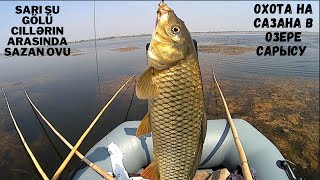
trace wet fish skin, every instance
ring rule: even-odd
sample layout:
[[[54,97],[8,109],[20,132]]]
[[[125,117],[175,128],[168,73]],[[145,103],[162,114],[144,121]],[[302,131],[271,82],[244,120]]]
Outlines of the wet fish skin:
[[[137,135],[141,135],[150,131],[152,132],[153,144],[154,161],[141,175],[146,178],[168,180],[180,179],[187,180],[193,179],[199,163],[201,156],[203,144],[206,132],[206,121],[204,103],[204,99],[201,76],[197,54],[191,38],[190,34],[183,21],[178,18],[174,13],[172,9],[165,4],[160,4],[158,10],[157,25],[150,44],[148,55],[149,68],[140,78],[137,83],[136,91],[139,98],[149,100],[148,108],[149,112],[142,121],[137,131]]]
[[[197,66],[195,62],[190,61],[173,67],[160,73],[155,76],[155,81],[160,87],[160,94],[155,98],[149,100],[149,108],[151,123],[151,129],[153,137],[154,154],[155,160],[158,164],[160,179],[192,179],[198,166],[202,150],[202,146],[204,135],[202,129],[204,117],[204,107],[201,83],[200,79],[197,76]]]

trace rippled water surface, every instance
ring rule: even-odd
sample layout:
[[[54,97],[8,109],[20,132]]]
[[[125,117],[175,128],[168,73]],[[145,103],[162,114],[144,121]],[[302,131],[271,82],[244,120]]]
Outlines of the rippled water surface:
[[[5,86],[9,101],[18,124],[39,161],[49,176],[51,176],[69,152],[65,145],[60,142],[45,124],[38,120],[23,93],[22,88],[16,83],[21,82],[25,85],[30,97],[48,119],[73,145],[91,122],[104,104],[108,101],[117,89],[132,75],[140,75],[146,68],[146,58],[145,45],[151,40],[149,36],[102,40],[97,41],[97,65],[95,57],[94,41],[69,44],[74,54],[68,57],[12,57],[8,58],[0,55],[0,85]],[[210,119],[225,117],[220,102],[212,85],[211,70],[209,66],[213,65],[220,83],[228,102],[230,110],[234,117],[246,119],[275,143],[287,159],[291,160],[297,164],[296,171],[300,176],[306,176],[315,179],[318,175],[319,137],[319,34],[303,34],[302,42],[294,45],[308,46],[303,56],[290,57],[286,56],[257,56],[254,51],[236,55],[228,55],[217,53],[207,53],[199,52],[199,59],[202,71],[208,114]],[[31,179],[38,175],[31,162],[18,137],[6,108],[4,98],[0,96],[0,139],[1,143],[0,156],[0,177],[18,179],[22,177]],[[142,101],[132,96],[134,84],[130,84],[119,96],[101,118],[80,147],[80,151],[84,153],[99,140],[118,125],[127,120],[139,120],[144,116],[147,110],[146,101]],[[266,44],[263,34],[209,33],[197,33],[192,36],[198,41],[198,46],[205,45],[220,45],[255,47]],[[75,157],[64,174],[65,177],[79,162]],[[136,47],[131,51],[118,51],[116,48]]]

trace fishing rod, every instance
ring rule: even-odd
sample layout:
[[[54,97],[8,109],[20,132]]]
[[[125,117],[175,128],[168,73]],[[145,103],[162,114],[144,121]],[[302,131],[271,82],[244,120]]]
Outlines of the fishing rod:
[[[2,90],[7,106],[8,109],[12,120],[16,129],[23,144],[28,153],[37,169],[40,174],[44,180],[49,180],[48,176],[45,173],[41,167],[41,166],[38,162],[36,158],[29,147],[20,130],[16,122],[10,107],[7,97],[3,88],[0,89]]]
[[[252,176],[250,171],[247,159],[242,145],[236,128],[234,123],[232,119],[226,102],[222,92],[217,81],[214,71],[213,66],[212,69],[212,75],[216,85],[218,89],[224,105],[227,117],[227,120],[230,126],[233,136],[234,140],[241,163],[240,165],[241,165],[242,172],[245,179],[246,180],[252,180]]]
[[[30,98],[24,87],[22,83],[20,82],[21,87],[22,87],[25,94],[29,102],[34,110],[39,114],[42,119],[50,128],[60,139],[70,150],[74,147],[53,127],[53,126],[44,116],[36,106]],[[84,162],[90,167],[102,176],[103,178],[113,180],[113,177],[111,176],[97,165],[93,163],[78,151],[76,151],[75,154]]]
[[[99,119],[104,112],[117,96],[120,92],[135,76],[131,76],[119,89],[113,96],[106,104],[98,114],[86,130],[79,139],[68,155],[64,161],[57,170],[54,175],[52,179],[55,180],[57,180],[64,169],[83,141],[88,134]]]

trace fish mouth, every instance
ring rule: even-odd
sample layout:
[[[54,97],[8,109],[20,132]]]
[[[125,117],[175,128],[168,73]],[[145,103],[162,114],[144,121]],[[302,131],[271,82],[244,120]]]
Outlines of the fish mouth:
[[[172,10],[165,4],[159,4],[159,7],[157,12],[158,16],[161,16],[168,13],[168,12]]]
[[[161,2],[159,5],[157,12],[157,16],[156,20],[155,29],[153,36],[154,40],[155,40],[160,43],[164,43],[169,44],[173,42],[164,37],[169,35],[168,34],[165,30],[161,33],[165,33],[163,34],[160,33],[162,32],[157,32],[158,25],[160,21],[166,23],[167,20],[168,22],[169,16],[169,12],[172,11],[174,11],[166,4]]]
[[[168,19],[168,12],[172,11],[172,9],[165,3],[159,3],[157,13],[156,25],[157,25],[160,19]]]

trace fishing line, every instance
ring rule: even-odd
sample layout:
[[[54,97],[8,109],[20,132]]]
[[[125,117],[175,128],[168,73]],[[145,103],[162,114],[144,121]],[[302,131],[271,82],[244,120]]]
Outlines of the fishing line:
[[[37,179],[41,180],[41,178],[34,174],[26,170],[20,169],[11,169],[11,171],[16,173],[19,172],[17,173],[22,173],[31,175]]]
[[[214,79],[212,77],[212,81],[210,82],[210,86],[208,92],[208,94],[206,100],[206,110],[207,114],[210,114],[209,116],[211,115],[210,111],[210,110],[215,108],[216,106],[217,108],[215,109],[216,113],[217,114],[212,113],[212,115],[214,118],[215,119],[219,118],[218,115],[219,114],[218,111],[218,107],[216,94],[214,83]],[[213,65],[209,66],[211,67],[211,71],[213,71]],[[214,101],[213,102],[213,103],[210,102]]]
[[[134,80],[134,84],[133,93],[132,94],[130,103],[127,111],[126,114],[124,122],[126,122],[128,117],[128,115],[130,111],[131,107],[133,103],[134,95],[135,97],[135,92],[136,78]],[[130,85],[131,87],[131,84]]]
[[[71,149],[74,147],[56,130],[53,126],[44,116],[32,101],[27,93],[27,92],[24,87],[22,83],[20,83],[21,87],[22,87],[26,97],[28,100],[30,104],[37,113],[50,128],[65,145],[68,146],[69,149]],[[81,160],[98,173],[104,178],[107,179],[111,179],[108,177],[110,177],[106,172],[96,165],[89,160],[80,153],[81,152],[76,151],[75,153]]]
[[[52,146],[54,150],[57,154],[61,161],[61,163],[64,159],[58,150],[58,149],[54,144],[52,140],[47,132],[44,127],[39,118],[37,113],[36,112],[36,111],[32,105],[30,103],[29,101],[29,103],[37,119],[40,124],[40,125],[42,128],[47,138]]]
[[[34,174],[33,173],[23,169],[14,168],[10,168],[10,167],[7,163],[3,162],[2,162],[0,166],[0,169],[3,165],[3,168],[6,168],[10,170],[11,172],[16,173],[22,173],[31,175],[35,178],[33,179],[37,179],[41,180],[42,179],[38,176]],[[0,87],[1,89],[1,85]]]
[[[209,112],[211,103],[210,102],[212,96],[212,92],[213,86],[212,88],[213,84],[213,80],[210,84],[210,86],[208,90],[208,95],[207,96],[205,106],[206,104],[205,108],[206,106],[206,112],[208,113]],[[212,70],[212,66],[211,64],[211,68]]]
[[[98,85],[99,101],[99,109],[102,105],[101,90],[100,82],[99,73],[99,68],[97,54],[97,50],[96,35],[96,18],[95,14],[96,16],[95,0],[93,1],[94,3],[94,11],[93,9],[94,17],[94,33],[95,41],[94,39],[95,55],[96,69],[96,73]]]
[[[211,82],[210,85],[207,99],[206,104],[206,112],[208,113],[210,110],[211,103],[210,102],[212,96],[213,82]]]
[[[44,127],[39,118],[37,113],[36,112],[36,111],[30,102],[29,103],[40,125],[46,136],[53,148],[62,162],[64,159],[60,153],[57,148],[54,144],[52,140],[47,132]],[[21,81],[20,84],[22,84]],[[16,85],[18,85],[17,83]]]
[[[104,112],[118,95],[122,89],[136,76],[132,76],[123,84],[121,88],[119,88],[115,94],[113,96],[105,105],[101,110],[82,135],[74,146],[71,151],[68,155],[64,161],[57,170],[52,179],[55,180],[57,180],[61,174],[62,172],[70,161],[72,157],[76,152],[79,147],[93,127],[97,122],[100,118]],[[110,178],[108,179],[112,179],[114,178]]]
[[[214,86],[215,80],[214,82],[214,78],[212,78],[212,80],[210,90],[210,99],[212,95],[212,91],[213,89],[214,103],[214,107],[216,107],[216,118],[219,119],[219,114],[220,108],[218,104],[218,100],[217,93],[218,90],[216,90],[216,86]],[[213,65],[211,65],[211,72],[213,72]]]
[[[218,118],[219,118],[220,106],[219,108],[217,93],[218,90],[217,90],[216,86],[213,86],[213,90],[214,94],[213,92],[215,101],[215,106],[217,107],[216,116]],[[214,83],[213,81],[212,84]]]

